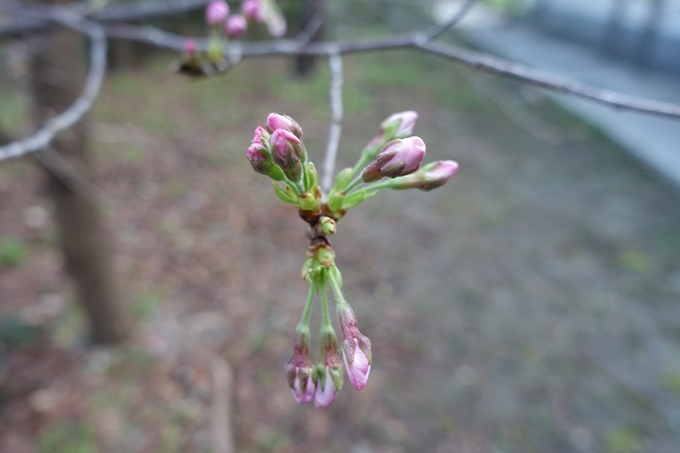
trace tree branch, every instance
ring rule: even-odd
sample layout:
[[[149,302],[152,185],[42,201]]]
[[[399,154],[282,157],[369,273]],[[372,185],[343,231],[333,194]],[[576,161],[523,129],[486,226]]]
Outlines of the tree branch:
[[[205,6],[210,0],[156,0],[137,3],[110,4],[100,10],[93,9],[91,2],[86,1],[77,3],[67,8],[70,11],[91,20],[99,22],[128,22],[152,19],[182,14]],[[0,25],[0,39],[41,31],[52,24],[52,20],[41,17],[17,17],[8,24]],[[2,7],[11,14],[20,9],[37,8],[38,5],[28,6],[10,2],[6,2]]]
[[[570,94],[612,107],[619,110],[635,111],[669,118],[680,119],[680,105],[671,103],[647,99],[625,94],[611,90],[599,88],[564,77],[532,68],[522,64],[502,59],[485,53],[473,51],[452,45],[438,42],[430,42],[417,47],[436,55],[459,62],[478,70],[483,70],[509,77],[534,86],[556,92]]]
[[[323,169],[323,177],[321,186],[324,193],[328,193],[332,187],[334,170],[342,127],[343,114],[342,93],[343,76],[342,71],[342,59],[339,53],[332,53],[329,57],[329,63],[331,74],[331,80],[329,86],[329,95],[331,110],[331,121]]]
[[[61,8],[49,8],[46,13],[50,19],[89,36],[92,42],[90,67],[82,94],[70,107],[57,116],[51,119],[37,132],[27,138],[0,147],[0,161],[43,149],[50,143],[57,133],[71,126],[81,119],[84,114],[89,110],[99,93],[106,68],[106,38],[104,30],[98,23],[87,20],[81,16],[67,9]]]
[[[430,30],[424,32],[424,36],[428,42],[429,41],[436,39],[448,30],[452,28],[462,20],[477,2],[477,0],[467,0],[459,10],[451,18],[440,25],[432,26]]]

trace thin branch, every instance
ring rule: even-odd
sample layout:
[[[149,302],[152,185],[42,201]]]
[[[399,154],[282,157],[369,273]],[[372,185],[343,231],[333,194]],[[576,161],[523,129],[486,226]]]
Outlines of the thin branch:
[[[329,95],[331,111],[331,121],[328,138],[323,169],[323,177],[321,186],[324,193],[328,193],[332,187],[334,170],[342,127],[343,114],[342,93],[343,76],[342,71],[342,58],[338,52],[329,55],[329,65],[331,73],[331,80],[329,86]]]
[[[187,12],[205,7],[210,0],[156,0],[136,3],[110,4],[100,10],[93,9],[91,1],[79,2],[67,7],[70,11],[91,20],[102,22],[128,22],[145,20],[183,14]],[[53,21],[42,17],[16,17],[11,23],[0,26],[0,39],[40,31],[51,25]],[[33,8],[42,10],[46,7],[39,5],[30,5],[5,2],[1,7],[12,14],[19,8],[24,9]]]
[[[448,30],[452,28],[460,22],[477,2],[477,0],[467,0],[463,5],[451,18],[440,25],[435,25],[428,31],[424,31],[424,36],[428,42],[429,41],[436,39]]]
[[[330,41],[305,45],[294,40],[285,40],[237,43],[231,43],[243,58],[284,55],[290,56],[301,55],[311,55],[328,56],[334,53],[345,54],[403,48],[416,48],[462,63],[474,69],[500,74],[543,89],[579,96],[621,110],[635,111],[669,118],[680,119],[680,105],[671,103],[647,99],[593,86],[517,63],[499,58],[487,53],[470,50],[451,44],[434,41],[428,42],[427,36],[423,32],[398,34],[374,39],[344,41]],[[195,39],[200,49],[205,50],[207,46],[207,40],[191,38],[165,32],[153,27],[118,26],[114,25],[105,27],[107,34],[111,37],[134,40],[177,51],[182,51],[186,39]]]
[[[522,64],[502,59],[485,53],[473,51],[456,46],[437,42],[433,42],[420,45],[418,47],[433,54],[457,61],[478,70],[483,70],[512,78],[537,87],[557,92],[570,94],[612,107],[619,110],[636,111],[654,115],[680,119],[680,105],[671,103],[647,99],[621,93],[611,90],[599,88],[564,77],[531,68]]]
[[[92,42],[90,67],[82,94],[70,107],[57,116],[47,121],[45,125],[37,132],[29,137],[0,147],[0,161],[43,149],[50,143],[57,133],[71,126],[81,119],[85,113],[89,110],[99,93],[106,68],[106,36],[103,28],[98,23],[86,20],[81,16],[69,10],[62,8],[49,8],[48,13],[50,19],[70,28],[74,29],[89,36]]]

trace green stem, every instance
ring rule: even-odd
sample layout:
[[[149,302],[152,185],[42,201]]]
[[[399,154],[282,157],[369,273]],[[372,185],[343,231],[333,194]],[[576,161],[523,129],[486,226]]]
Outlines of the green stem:
[[[363,182],[361,178],[359,177],[353,181],[348,184],[344,190],[345,194],[346,195],[347,195],[359,185]]]
[[[337,281],[331,272],[327,272],[337,303],[338,311],[341,307],[343,308],[348,305],[349,305],[342,294],[341,290]]]
[[[329,312],[328,307],[327,292],[326,287],[325,276],[326,272],[321,272],[321,288],[322,310],[322,326],[321,330],[322,334],[325,330],[332,330]],[[331,276],[331,283],[333,280]]]
[[[288,177],[284,177],[283,181],[286,185],[288,187],[294,192],[296,196],[298,196],[303,192],[301,191],[300,191],[298,186],[287,178]]]
[[[312,283],[310,286],[308,297],[300,322],[298,325],[297,329],[304,328],[308,329],[309,321],[310,314],[313,300],[314,294],[316,288],[316,284]]]
[[[354,167],[353,170],[350,180],[352,180],[358,176],[358,175],[363,169],[368,162],[368,160],[367,155],[369,150],[365,148],[359,160]]]
[[[370,185],[368,185],[363,189],[368,190],[376,190],[378,189],[391,187],[393,182],[393,179],[388,179],[386,180],[382,180]]]

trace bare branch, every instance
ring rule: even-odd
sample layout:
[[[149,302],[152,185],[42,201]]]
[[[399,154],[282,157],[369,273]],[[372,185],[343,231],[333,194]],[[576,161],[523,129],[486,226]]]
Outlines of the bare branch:
[[[342,59],[339,53],[335,52],[329,56],[329,63],[331,74],[331,80],[329,86],[329,93],[331,112],[331,120],[323,170],[323,177],[321,186],[324,193],[328,193],[332,186],[334,170],[342,127],[343,114],[342,93],[343,76],[342,71]]]
[[[636,111],[654,115],[680,119],[680,105],[633,96],[606,89],[602,89],[567,78],[531,68],[522,64],[502,59],[485,53],[473,51],[456,46],[437,42],[432,42],[417,46],[422,49],[434,54],[457,61],[478,70],[483,70],[512,78],[537,87],[561,93],[565,93],[588,99],[621,110]]]
[[[43,149],[50,143],[57,133],[71,126],[81,119],[84,114],[89,110],[99,93],[106,68],[106,38],[104,30],[98,23],[86,20],[81,16],[69,10],[62,8],[50,8],[47,13],[50,19],[70,28],[74,29],[89,36],[92,42],[90,67],[82,94],[69,108],[59,115],[49,120],[39,131],[27,138],[0,147],[0,161]]]
[[[102,22],[125,22],[145,20],[182,14],[205,6],[210,0],[155,0],[136,3],[110,4],[100,10],[93,9],[91,2],[80,2],[68,7],[70,11],[91,20]],[[53,21],[43,17],[17,17],[9,23],[0,26],[0,39],[12,36],[16,36],[39,31],[49,26]],[[32,7],[37,8],[41,5],[28,6],[7,2],[1,7],[12,14],[17,13],[17,10]]]
[[[417,48],[456,61],[478,70],[483,70],[510,77],[525,83],[548,90],[575,95],[622,110],[637,111],[659,116],[680,119],[680,105],[671,103],[651,100],[596,87],[567,78],[531,68],[522,64],[505,60],[483,52],[474,51],[451,44],[434,41],[428,41],[423,32],[398,34],[375,39],[310,43],[301,43],[296,40],[286,40],[234,43],[230,44],[242,58],[284,55],[323,55],[328,56],[334,53],[343,54],[403,48]],[[111,37],[136,40],[160,47],[181,51],[186,40],[191,38],[165,32],[153,27],[143,27],[111,25],[106,27],[106,32]],[[205,50],[208,42],[204,39],[195,39],[200,49]]]
[[[430,41],[436,39],[448,30],[452,28],[462,20],[477,2],[477,0],[467,0],[456,14],[455,14],[448,20],[442,24],[433,26],[429,31],[425,31],[424,34],[426,41]]]

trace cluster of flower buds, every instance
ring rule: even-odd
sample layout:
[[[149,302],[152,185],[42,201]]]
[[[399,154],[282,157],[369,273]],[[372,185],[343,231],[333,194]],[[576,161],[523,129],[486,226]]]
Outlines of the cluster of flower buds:
[[[417,112],[408,111],[391,115],[382,123],[378,133],[364,149],[358,162],[353,168],[346,168],[337,175],[332,190],[325,197],[317,183],[318,177],[314,165],[308,158],[300,125],[289,116],[271,113],[263,126],[257,126],[250,146],[247,151],[248,160],[255,171],[272,179],[274,192],[282,201],[295,205],[301,218],[309,224],[309,234],[311,241],[302,270],[302,277],[310,286],[308,299],[296,332],[293,357],[286,365],[288,381],[297,402],[304,403],[314,400],[316,407],[327,407],[334,401],[343,384],[343,364],[352,385],[359,391],[366,386],[372,363],[371,341],[358,328],[354,312],[342,293],[342,276],[335,263],[335,255],[327,238],[336,232],[337,222],[350,209],[377,194],[378,189],[389,188],[399,190],[416,188],[427,191],[443,185],[458,170],[458,164],[451,160],[434,162],[419,167],[427,151],[423,139],[411,135],[417,119]],[[313,300],[318,293],[321,298],[323,321],[320,337],[321,351],[319,362],[314,366],[309,357],[310,346],[309,317]],[[342,335],[340,348],[330,320],[327,297],[328,288],[335,294],[337,316]]]
[[[225,49],[229,39],[237,39],[243,36],[247,30],[249,22],[266,24],[270,34],[278,39],[284,35],[287,27],[284,15],[274,0],[243,0],[240,5],[241,13],[230,14],[230,5],[224,0],[211,0],[206,7],[205,14],[205,20],[209,30],[208,44],[205,55],[199,53],[197,43],[193,40],[186,40],[185,45],[185,52],[188,58],[180,66],[179,71],[188,75],[204,75],[227,68],[229,63],[224,60]]]

